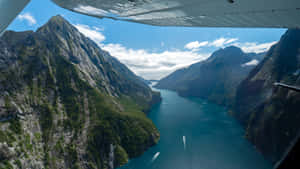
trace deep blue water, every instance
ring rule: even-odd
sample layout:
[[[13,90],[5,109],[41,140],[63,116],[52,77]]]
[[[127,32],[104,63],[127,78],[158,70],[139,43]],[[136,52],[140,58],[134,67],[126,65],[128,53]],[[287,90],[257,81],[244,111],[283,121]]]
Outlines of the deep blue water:
[[[161,139],[157,145],[151,148],[140,157],[132,160],[125,166],[121,169],[272,169],[271,163],[265,160],[261,154],[257,152],[253,146],[243,137],[244,133],[242,128],[235,119],[228,115],[225,108],[198,98],[185,98],[178,96],[175,92],[164,90],[160,90],[163,99],[161,103],[153,108],[149,115],[159,130],[161,135]]]

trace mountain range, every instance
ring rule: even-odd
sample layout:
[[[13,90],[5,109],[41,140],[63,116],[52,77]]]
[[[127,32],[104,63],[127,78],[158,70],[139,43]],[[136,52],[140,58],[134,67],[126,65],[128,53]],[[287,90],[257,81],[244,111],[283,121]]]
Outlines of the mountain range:
[[[158,131],[152,122],[146,115],[152,105],[161,101],[160,94],[151,90],[147,84],[151,82],[137,76],[116,59],[78,31],[74,26],[60,16],[55,16],[35,32],[31,31],[19,32],[7,31],[0,38],[0,168],[95,168],[112,169],[126,164],[130,158],[138,157],[151,146],[155,145],[158,141],[160,136]],[[285,33],[277,44],[271,47],[267,53],[245,53],[239,48],[232,46],[216,51],[206,60],[178,70],[159,81],[154,87],[177,91],[179,95],[187,97],[199,97],[227,107],[230,114],[238,120],[245,129],[245,136],[266,158],[275,163],[282,158],[289,147],[299,135],[300,130],[300,116],[298,106],[300,102],[300,93],[272,85],[276,82],[300,86],[300,30],[290,29]]]
[[[255,67],[256,63],[260,61],[264,57],[263,53],[259,54],[251,53],[245,53],[238,47],[231,46],[223,49],[218,50],[211,55],[207,60],[200,62],[194,64],[186,68],[180,69],[172,73],[168,76],[160,80],[155,86],[157,88],[164,89],[168,89],[177,91],[181,96],[188,96],[199,97],[224,105],[233,105],[235,94],[236,89],[240,82],[247,76],[251,69]]]
[[[160,94],[151,90],[143,81],[115,58],[108,53],[102,50],[91,40],[87,38],[61,16],[55,16],[35,32],[31,31],[20,32],[6,31],[0,39],[0,168],[113,168],[126,164],[129,159],[140,155],[151,146],[157,143],[159,139],[159,133],[151,120],[145,115],[152,105],[160,101]]]
[[[299,136],[300,128],[300,116],[299,112],[300,94],[294,91],[279,87],[274,86],[275,81],[291,85],[300,86],[300,29],[289,29],[281,38],[278,43],[271,47],[266,53],[258,54],[246,54],[236,47],[228,47],[214,52],[208,60],[191,65],[187,68],[180,69],[159,81],[156,85],[157,88],[168,89],[176,91],[183,96],[194,96],[203,98],[221,105],[225,105],[228,109],[230,114],[234,116],[242,125],[245,129],[245,137],[269,160],[275,164],[285,155],[289,148],[296,140]],[[253,59],[260,61],[257,65],[253,64]]]

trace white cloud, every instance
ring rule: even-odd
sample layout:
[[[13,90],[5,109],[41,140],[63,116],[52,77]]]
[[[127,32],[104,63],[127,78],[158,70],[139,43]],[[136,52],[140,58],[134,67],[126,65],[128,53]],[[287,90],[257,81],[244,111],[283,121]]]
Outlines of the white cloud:
[[[185,45],[185,48],[191,50],[196,51],[200,49],[198,48],[205,47],[210,47],[223,48],[231,45],[236,46],[240,48],[245,52],[248,53],[253,53],[251,52],[258,53],[265,52],[273,45],[277,43],[277,41],[270,42],[264,43],[250,42],[246,42],[240,43],[242,42],[236,42],[240,39],[236,38],[226,38],[222,37],[212,41],[202,41],[204,42],[194,41],[189,43]]]
[[[147,79],[159,79],[180,68],[186,67],[194,63],[207,59],[210,55],[210,53],[199,53],[199,49],[202,47],[213,47],[217,48],[224,47],[231,45],[234,45],[241,48],[246,52],[254,52],[258,53],[263,52],[267,50],[276,42],[264,43],[263,44],[246,42],[244,43],[239,43],[237,38],[224,38],[222,37],[213,41],[201,41],[203,42],[196,41],[188,43],[183,47],[188,50],[173,49],[160,52],[150,51],[143,49],[133,49],[126,47],[121,44],[112,44],[114,43],[107,44],[103,43],[105,39],[105,35],[101,32],[103,29],[95,27],[91,27],[84,25],[78,24],[74,26],[82,33],[94,41],[104,50],[108,51],[111,55],[115,57],[127,66],[134,72],[139,75]],[[253,60],[253,61],[243,64],[243,66],[248,66],[257,64],[259,62],[257,60]],[[164,46],[164,42],[161,42],[160,46]]]
[[[253,52],[256,53],[260,53],[268,51],[270,48],[272,46],[278,42],[276,41],[272,41],[274,42],[262,43],[251,42],[239,43],[232,44],[234,45],[241,48],[244,52],[249,53]]]
[[[203,42],[195,41],[191,42],[185,45],[185,48],[191,50],[195,50],[193,51],[199,50],[200,47],[204,47],[207,46],[212,47],[216,47],[218,48],[227,46],[238,40],[237,38],[224,38],[222,37],[220,38],[210,42],[208,41],[201,41]]]
[[[88,37],[98,44],[100,47],[101,45],[101,43],[105,40],[105,36],[100,31],[104,29],[102,28],[94,27],[92,28],[87,25],[75,24],[77,25],[74,25],[79,31],[87,37]]]
[[[91,27],[86,25],[76,24],[75,27],[82,33],[97,43],[102,49],[107,51],[113,56],[130,68],[134,72],[139,75],[147,79],[159,79],[180,68],[189,66],[191,64],[207,59],[211,54],[200,54],[194,51],[185,51],[176,49],[168,50],[161,52],[150,52],[144,49],[134,49],[128,48],[120,44],[104,44],[105,36],[97,28]]]
[[[210,46],[221,47],[223,47],[226,41],[226,39],[224,38],[220,38],[216,40],[211,43]]]
[[[120,44],[109,44],[100,46],[105,50],[108,51],[111,55],[117,58],[123,63],[129,67],[132,71],[141,76],[147,79],[159,79],[180,68],[186,67],[193,63],[195,63],[206,59],[211,55],[207,54],[201,54],[191,51],[173,50],[169,51],[167,50],[159,53],[155,53],[149,52],[143,49],[138,50],[127,48]]]
[[[234,42],[238,40],[237,38],[230,38],[232,39],[227,39],[225,43],[225,44],[229,44]]]
[[[198,41],[194,41],[192,42],[191,42],[185,45],[185,48],[188,49],[192,50],[197,49],[204,46],[207,46],[209,42],[207,41],[200,42]]]
[[[237,38],[226,38],[220,37],[222,38],[217,39],[209,44],[209,46],[220,47],[225,47],[223,46],[228,45],[238,40]]]
[[[99,27],[93,26],[93,29],[97,31],[104,31],[104,28],[103,27]]]
[[[19,16],[16,18],[22,21],[24,20],[27,21],[30,26],[31,24],[31,26],[36,24],[37,22],[33,15],[27,12],[27,13],[17,15]]]
[[[254,59],[250,61],[241,65],[242,67],[249,66],[254,66],[258,65],[259,61],[255,59]]]

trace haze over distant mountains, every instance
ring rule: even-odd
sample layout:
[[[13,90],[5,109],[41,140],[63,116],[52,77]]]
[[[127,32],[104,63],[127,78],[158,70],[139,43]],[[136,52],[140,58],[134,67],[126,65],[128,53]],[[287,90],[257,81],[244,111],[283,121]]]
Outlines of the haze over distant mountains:
[[[297,137],[300,131],[300,116],[299,112],[300,94],[294,91],[278,87],[273,86],[273,82],[282,82],[291,85],[300,85],[300,50],[300,30],[296,29],[291,29],[285,33],[277,44],[271,47],[264,58],[260,55],[250,54],[246,54],[236,47],[230,47],[216,51],[208,60],[194,64],[187,68],[178,70],[158,82],[156,86],[158,88],[174,90],[183,96],[194,96],[203,98],[219,104],[225,105],[230,109],[230,113],[239,120],[246,130],[245,136],[250,140],[265,157],[274,163],[281,159],[287,149]],[[255,57],[258,60],[264,59],[258,65],[252,64]]]
[[[168,76],[160,80],[154,87],[165,89],[176,90],[180,95],[185,96],[191,96],[200,97],[225,105],[232,105],[234,98],[235,91],[238,85],[256,65],[263,57],[264,53],[259,54],[251,53],[245,53],[239,48],[232,46],[219,50],[215,52],[206,60],[192,65],[187,68],[180,69],[176,71]]]

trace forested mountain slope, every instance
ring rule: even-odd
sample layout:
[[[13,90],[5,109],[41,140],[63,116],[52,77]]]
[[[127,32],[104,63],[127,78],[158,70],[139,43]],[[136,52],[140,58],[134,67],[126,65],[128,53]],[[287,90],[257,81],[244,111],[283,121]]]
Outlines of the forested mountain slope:
[[[147,148],[157,143],[159,136],[157,129],[144,113],[155,103],[160,101],[160,94],[154,92],[126,67],[106,52],[101,50],[94,42],[84,36],[74,27],[60,16],[55,16],[35,32],[30,31],[24,32],[7,31],[0,39],[0,167],[27,168],[113,168],[126,163],[129,158],[140,156]]]

